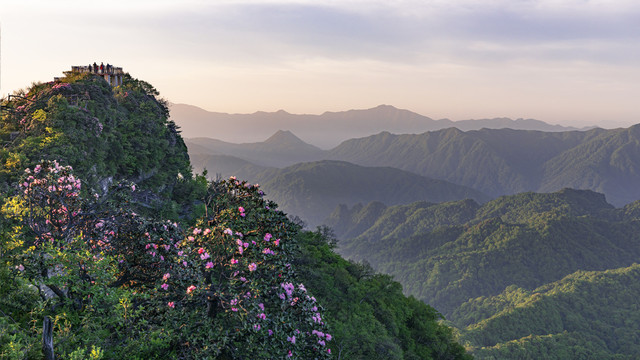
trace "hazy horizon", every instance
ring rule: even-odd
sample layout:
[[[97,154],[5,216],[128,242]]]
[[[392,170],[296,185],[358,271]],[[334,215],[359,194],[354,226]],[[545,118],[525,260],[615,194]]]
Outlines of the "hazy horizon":
[[[155,86],[169,102],[193,105],[212,112],[250,114],[258,111],[273,112],[281,109],[293,114],[310,114],[372,108],[384,103],[435,119],[529,118],[563,126],[612,128],[640,123],[640,109],[635,98],[640,91],[640,49],[636,45],[640,39],[640,3],[628,0],[601,1],[573,0],[420,1],[332,0],[321,3],[309,0],[185,1],[113,1],[109,3],[35,0],[0,4],[0,20],[2,27],[2,76],[0,85],[3,96],[37,81],[50,81],[75,65],[108,62]]]

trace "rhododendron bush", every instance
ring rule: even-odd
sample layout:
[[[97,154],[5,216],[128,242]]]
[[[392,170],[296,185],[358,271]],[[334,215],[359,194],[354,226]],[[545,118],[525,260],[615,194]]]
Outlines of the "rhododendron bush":
[[[235,358],[242,359],[275,358],[319,359],[331,357],[331,336],[323,318],[322,308],[315,298],[297,279],[295,270],[291,264],[296,247],[295,235],[301,229],[275,208],[276,204],[265,200],[259,187],[233,179],[208,184],[206,215],[189,228],[177,222],[140,216],[130,206],[131,193],[135,191],[135,183],[117,183],[104,195],[91,194],[73,174],[72,168],[50,161],[44,161],[32,169],[28,169],[20,185],[20,193],[12,202],[14,216],[22,220],[24,227],[13,236],[23,239],[23,250],[10,259],[16,276],[34,285],[43,300],[38,306],[39,321],[49,315],[54,321],[54,342],[57,353],[67,357],[89,354],[91,348],[107,358]]]

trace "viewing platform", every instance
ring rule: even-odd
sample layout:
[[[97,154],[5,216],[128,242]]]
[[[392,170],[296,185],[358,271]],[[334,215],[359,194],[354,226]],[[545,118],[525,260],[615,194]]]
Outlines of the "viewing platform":
[[[105,65],[103,64],[97,65],[95,62],[93,65],[83,66],[72,66],[71,71],[73,73],[90,73],[102,77],[106,81],[113,87],[122,85],[123,78],[124,72],[122,67],[115,67],[109,64]]]

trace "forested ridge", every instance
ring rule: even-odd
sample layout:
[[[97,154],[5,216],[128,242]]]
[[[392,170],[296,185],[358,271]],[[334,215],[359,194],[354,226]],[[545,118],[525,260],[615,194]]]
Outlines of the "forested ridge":
[[[609,202],[617,206],[622,206],[640,198],[640,193],[635,185],[639,181],[638,165],[640,150],[640,124],[628,128],[607,130],[595,129],[584,131],[549,132],[503,129],[484,129],[464,132],[454,128],[418,134],[406,134],[396,135],[386,132],[363,138],[348,140],[328,152],[327,158],[346,161],[365,166],[391,166],[425,176],[448,181],[473,188],[491,196],[506,195],[529,191],[546,192],[558,191],[564,188],[588,189],[605,194]]]
[[[636,345],[640,329],[634,320],[637,309],[637,263],[640,255],[640,219],[637,212],[639,201],[617,209],[607,203],[603,195],[584,190],[565,189],[555,193],[526,193],[501,197],[482,205],[469,201],[439,204],[419,203],[387,207],[377,204],[337,209],[332,217],[337,234],[342,238],[339,252],[349,258],[369,261],[376,270],[390,274],[403,285],[406,292],[436,307],[460,330],[463,341],[478,358],[558,359],[567,358],[636,358],[640,353]]]
[[[268,200],[260,187],[239,179],[208,181],[204,175],[193,175],[186,150],[175,123],[168,118],[168,108],[151,85],[126,74],[123,85],[113,89],[99,77],[73,73],[53,82],[35,84],[2,101],[0,165],[0,359],[42,359],[54,352],[57,358],[74,359],[269,359],[273,358],[412,359],[464,359],[471,358],[454,339],[451,329],[441,324],[441,314],[421,301],[403,296],[401,286],[388,276],[375,273],[369,266],[344,260],[333,251],[336,243],[328,230],[304,231]],[[41,345],[48,333],[53,337],[48,346]]]

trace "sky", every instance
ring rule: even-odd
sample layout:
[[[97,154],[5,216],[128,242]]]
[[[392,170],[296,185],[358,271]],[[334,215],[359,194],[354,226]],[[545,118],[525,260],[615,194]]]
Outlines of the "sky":
[[[435,119],[446,118],[453,120],[502,117],[531,118],[568,126],[598,126],[608,128],[640,123],[640,0],[413,0],[172,0],[0,0],[1,52],[1,92],[3,96],[36,82],[49,81],[74,65],[108,62],[151,84],[170,102],[191,104],[210,111],[236,113],[285,110],[296,114],[371,108],[383,103],[410,110]]]

